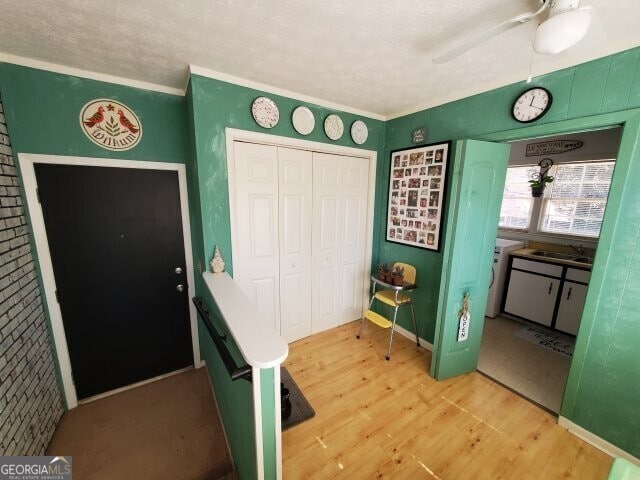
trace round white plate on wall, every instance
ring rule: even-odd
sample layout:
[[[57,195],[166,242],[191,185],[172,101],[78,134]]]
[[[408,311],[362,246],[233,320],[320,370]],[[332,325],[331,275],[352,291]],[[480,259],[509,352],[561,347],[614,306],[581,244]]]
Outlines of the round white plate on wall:
[[[353,140],[356,144],[360,145],[365,143],[368,137],[368,129],[365,123],[361,120],[357,120],[352,123],[351,130],[351,136]]]
[[[252,104],[252,114],[254,119],[258,125],[264,128],[271,128],[278,124],[279,118],[279,111],[277,106],[274,101],[266,97],[257,97]]]
[[[338,140],[343,134],[344,130],[344,126],[342,120],[338,115],[334,114],[329,114],[326,118],[324,122],[324,126],[325,132],[328,138],[332,140]]]
[[[313,114],[311,110],[304,106],[299,106],[293,111],[292,118],[292,123],[294,127],[297,132],[303,135],[307,135],[311,133],[315,126],[315,119]]]

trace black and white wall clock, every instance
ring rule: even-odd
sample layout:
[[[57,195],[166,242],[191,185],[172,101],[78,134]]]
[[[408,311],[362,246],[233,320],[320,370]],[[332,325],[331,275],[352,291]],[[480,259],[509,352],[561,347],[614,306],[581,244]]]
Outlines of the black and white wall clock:
[[[552,95],[547,89],[540,87],[535,87],[526,90],[519,95],[514,102],[512,108],[512,115],[515,120],[522,123],[529,123],[538,120],[548,112],[552,103]]]

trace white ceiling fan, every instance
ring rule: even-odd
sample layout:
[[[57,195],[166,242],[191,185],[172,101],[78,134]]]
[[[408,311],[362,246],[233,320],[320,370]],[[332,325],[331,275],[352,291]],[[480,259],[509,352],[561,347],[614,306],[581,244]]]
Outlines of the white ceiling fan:
[[[528,22],[548,9],[549,13],[548,19],[541,23],[537,29],[533,47],[537,53],[546,54],[556,54],[578,43],[585,36],[591,21],[591,7],[579,7],[579,0],[540,0],[541,6],[537,11],[519,15],[499,24],[492,28],[433,58],[433,63],[439,64],[446,63],[478,45],[496,36],[513,28]]]

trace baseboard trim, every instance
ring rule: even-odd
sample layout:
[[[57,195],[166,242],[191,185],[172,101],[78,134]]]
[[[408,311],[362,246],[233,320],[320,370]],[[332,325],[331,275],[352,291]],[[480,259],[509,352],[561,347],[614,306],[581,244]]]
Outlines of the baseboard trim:
[[[574,435],[607,454],[613,457],[622,457],[634,464],[640,466],[640,459],[633,456],[625,451],[594,434],[564,417],[560,416],[558,418],[558,425],[564,428]]]
[[[400,326],[396,324],[395,331],[401,335],[415,342],[415,333],[411,332]],[[433,344],[419,337],[418,339],[421,346],[429,351],[433,352]]]

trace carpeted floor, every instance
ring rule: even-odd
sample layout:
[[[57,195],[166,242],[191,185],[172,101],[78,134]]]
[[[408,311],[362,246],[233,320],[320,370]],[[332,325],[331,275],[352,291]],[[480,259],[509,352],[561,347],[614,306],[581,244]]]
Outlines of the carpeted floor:
[[[47,450],[47,455],[71,455],[73,459],[73,477],[82,480],[175,479],[205,480],[222,478],[232,467],[219,415],[205,367],[183,373],[82,405],[65,413]]]

